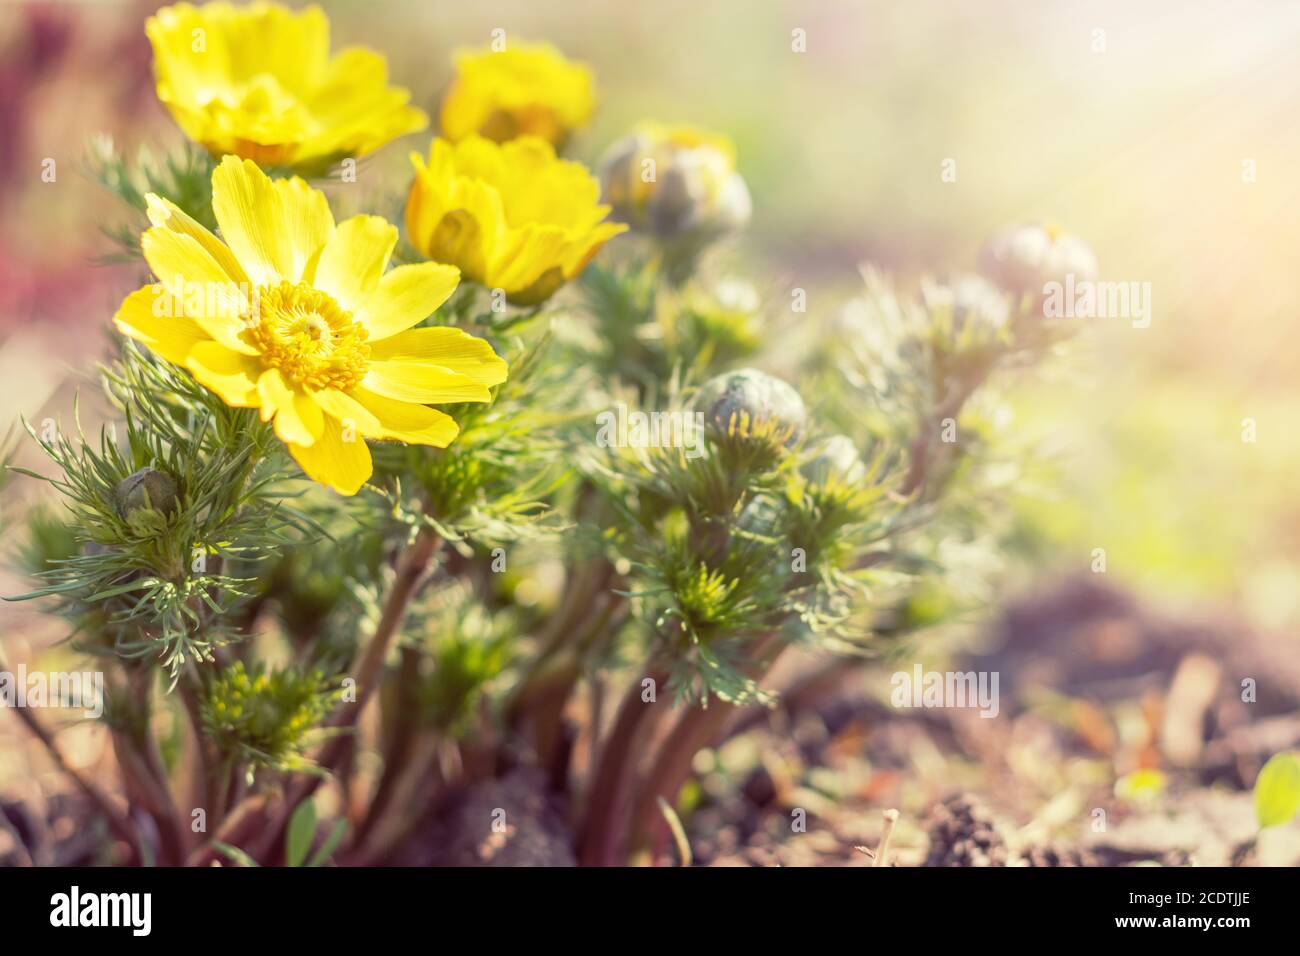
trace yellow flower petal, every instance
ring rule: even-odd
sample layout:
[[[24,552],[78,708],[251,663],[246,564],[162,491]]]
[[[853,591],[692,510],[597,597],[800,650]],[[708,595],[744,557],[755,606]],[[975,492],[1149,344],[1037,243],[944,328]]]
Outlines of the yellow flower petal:
[[[184,315],[181,307],[160,283],[141,288],[127,296],[114,317],[115,327],[124,334],[140,342],[165,359],[175,364],[183,365],[186,357],[195,344],[212,340],[206,331],[193,320]]]
[[[400,266],[390,271],[381,278],[377,287],[354,318],[367,328],[370,342],[374,343],[409,329],[432,314],[448,299],[459,283],[459,272],[455,267],[436,263],[420,263]]]
[[[213,258],[234,282],[247,285],[248,277],[230,249],[210,231],[191,217],[168,199],[150,193],[146,195],[147,215],[153,226],[166,228],[193,237]]]
[[[296,12],[274,3],[233,4],[215,1],[196,8],[185,3],[161,9],[146,21],[146,32],[153,48],[157,95],[186,134],[218,156],[233,154],[269,165],[295,165],[313,171],[344,156],[361,157],[395,137],[425,126],[428,117],[408,104],[409,91],[388,85],[385,58],[367,50],[348,50],[329,58],[329,22],[317,6]]]
[[[245,325],[242,316],[248,309],[244,289],[237,285],[207,249],[193,236],[164,227],[152,227],[141,236],[141,249],[150,269],[186,314],[226,347],[247,354],[254,354],[254,350],[238,338]]]
[[[594,107],[593,78],[588,66],[570,61],[549,44],[512,44],[505,50],[458,51],[456,55],[456,75],[442,107],[440,123],[443,135],[454,142],[476,132],[499,142],[526,134],[539,135],[558,145],[575,128],[586,124]]]
[[[459,428],[450,416],[422,405],[389,399],[360,387],[347,394],[337,391],[316,392],[312,395],[326,411],[346,424],[350,423],[365,436],[377,439],[389,439],[445,447],[457,436]]]
[[[213,173],[213,211],[224,239],[253,282],[258,285],[274,284],[282,279],[294,282],[311,279],[319,255],[334,228],[333,219],[325,195],[298,178],[273,181],[252,161],[226,156]]]
[[[323,409],[326,414],[338,419],[345,431],[350,430],[359,431],[367,437],[380,438],[384,437],[382,428],[377,417],[348,394],[334,389],[327,389],[311,392],[313,400]]]
[[[548,270],[558,267],[563,271],[563,265],[568,256],[572,240],[565,230],[558,226],[530,223],[524,228],[512,231],[498,248],[491,270],[494,283],[507,290],[519,290],[531,286]]]
[[[451,417],[440,411],[418,404],[395,400],[375,393],[363,387],[357,387],[349,396],[375,418],[379,426],[378,437],[437,447],[446,447],[456,438],[460,428]]]
[[[215,341],[196,343],[189,352],[185,361],[186,366],[200,383],[216,393],[231,407],[258,407],[261,401],[256,384],[263,368],[256,359],[234,352]]]
[[[310,478],[328,486],[343,495],[355,495],[373,472],[371,455],[361,434],[354,430],[345,431],[339,420],[328,413],[324,416],[321,436],[310,446],[288,444],[290,453]]]
[[[306,107],[321,130],[302,145],[303,152],[315,155],[343,154],[360,156],[373,151],[391,140],[426,127],[429,118],[422,111],[409,105],[410,92],[403,88],[388,86],[387,65],[383,55],[361,48],[341,50],[331,62],[322,85],[316,89]]]
[[[372,362],[360,385],[378,394],[394,400],[423,404],[469,402],[487,402],[491,400],[491,394],[486,386],[464,375],[451,372],[433,365],[423,365],[404,361],[386,362]]]
[[[487,341],[452,327],[428,327],[406,331],[371,345],[371,362],[402,362],[414,365],[429,365],[462,375],[484,386],[498,385],[506,380],[508,372],[507,363],[497,355]]]
[[[413,245],[430,260],[458,265],[465,277],[491,289],[501,289],[513,304],[538,305],[581,271],[605,241],[627,229],[623,224],[601,222],[611,210],[599,202],[599,182],[580,164],[559,159],[550,143],[533,135],[500,144],[473,134],[453,144],[439,138],[432,142],[427,163],[415,153],[411,156],[415,172],[405,211],[408,236]]]
[[[491,183],[504,177],[500,156],[490,152],[491,145],[484,143],[486,153],[474,150],[475,141],[467,142],[459,153],[447,141],[435,140],[431,147],[429,164],[416,152],[410,156],[415,172],[406,209],[407,232],[413,244],[432,259],[458,266],[467,278],[483,283],[499,242],[508,227],[500,193]]]
[[[347,310],[356,311],[371,293],[375,291],[398,239],[398,229],[377,215],[357,215],[339,224],[325,245],[316,268],[314,286],[329,293]]]
[[[324,430],[322,408],[305,391],[298,391],[288,386],[277,369],[267,369],[258,379],[258,392],[261,399],[261,419],[268,422],[274,416],[275,433],[286,443],[307,446],[314,444]]]
[[[160,86],[165,85],[175,95],[199,99],[230,81],[268,73],[290,90],[305,93],[321,81],[327,69],[329,48],[329,21],[319,7],[309,6],[298,13],[278,4],[258,3],[240,7],[218,2],[197,7],[182,3],[160,9],[146,21],[146,32],[154,48],[156,69]],[[195,50],[195,30],[202,30],[203,49]]]

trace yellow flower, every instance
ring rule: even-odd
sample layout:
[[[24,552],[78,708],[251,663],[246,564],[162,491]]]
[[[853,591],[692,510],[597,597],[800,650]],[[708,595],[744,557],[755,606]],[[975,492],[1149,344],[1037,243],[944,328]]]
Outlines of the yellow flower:
[[[373,471],[364,437],[446,447],[459,433],[455,421],[426,404],[491,400],[489,388],[506,380],[507,367],[486,342],[449,326],[414,328],[447,299],[459,282],[456,268],[429,262],[385,269],[398,238],[398,229],[377,216],[358,215],[335,225],[325,196],[298,178],[273,181],[252,162],[227,156],[212,174],[213,209],[221,240],[164,198],[148,195],[149,228],[141,237],[142,252],[158,282],[129,294],[113,319],[118,329],[189,372],[231,407],[258,407],[308,476],[346,495],[355,494]]]
[[[435,138],[427,165],[419,154],[411,153],[416,172],[405,210],[408,239],[429,259],[458,266],[464,276],[489,288],[501,289],[515,305],[534,305],[544,301],[564,283],[578,275],[604,243],[627,228],[620,224],[602,222],[610,208],[599,204],[599,183],[581,164],[558,159],[550,143],[535,137],[523,137],[500,145],[474,134],[456,144]]]
[[[587,123],[594,109],[593,78],[588,66],[567,60],[558,50],[547,44],[513,46],[500,51],[459,51],[456,55],[456,74],[441,110],[441,135],[454,142],[475,133],[501,143],[525,135],[537,135],[560,148],[571,132]]]
[[[689,126],[667,126],[647,121],[609,149],[600,167],[604,201],[610,203],[616,218],[668,242],[680,240],[703,243],[744,226],[751,216],[751,202],[747,186],[735,167],[735,148],[727,138]]]
[[[146,21],[146,32],[153,47],[157,94],[186,135],[218,156],[233,153],[267,166],[286,165],[315,170],[343,157],[361,157],[398,137],[425,127],[426,114],[408,105],[409,91],[388,85],[385,57],[360,47],[329,55],[329,22],[320,8],[311,5],[297,14],[277,4],[259,2],[240,8],[218,1],[197,8],[183,3],[161,9]]]

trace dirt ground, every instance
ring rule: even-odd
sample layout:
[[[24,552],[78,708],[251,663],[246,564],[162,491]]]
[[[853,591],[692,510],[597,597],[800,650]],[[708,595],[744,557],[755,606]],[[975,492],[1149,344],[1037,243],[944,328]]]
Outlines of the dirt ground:
[[[1294,823],[1258,834],[1250,789],[1261,765],[1274,753],[1300,744],[1300,659],[1277,652],[1279,637],[1252,633],[1233,620],[1191,622],[1144,608],[1127,595],[1088,576],[1063,581],[1009,607],[990,628],[989,653],[956,661],[952,669],[1000,672],[1001,718],[985,720],[972,710],[891,708],[885,691],[864,692],[862,676],[848,672],[793,693],[782,708],[705,759],[699,808],[688,820],[694,862],[712,865],[868,865],[882,834],[884,808],[901,810],[888,861],[896,865],[1300,865],[1300,826]],[[1243,681],[1254,680],[1255,702],[1243,702]]]
[[[1250,789],[1260,766],[1275,752],[1300,745],[1300,659],[1278,652],[1279,637],[1254,633],[1231,619],[1186,621],[1178,613],[1156,612],[1091,577],[1069,578],[1009,606],[988,627],[987,653],[953,661],[951,669],[999,672],[1001,695],[999,719],[983,719],[972,709],[898,709],[888,705],[889,664],[840,668],[812,659],[794,662],[792,688],[777,710],[748,714],[745,726],[723,745],[699,756],[682,814],[694,866],[871,866],[888,807],[900,812],[888,855],[889,865],[972,866],[1008,865],[1300,865],[1300,823],[1257,832]],[[0,717],[0,759],[8,785],[0,797],[0,863],[92,863],[103,835],[83,803],[16,719]],[[572,865],[574,858],[562,808],[545,796],[542,783],[521,773],[465,796],[437,826],[439,854],[412,863]],[[91,773],[112,768],[100,729],[85,723],[64,728],[59,737],[64,754]],[[512,805],[512,828],[486,842],[478,838],[489,807]],[[1243,701],[1243,681],[1254,681],[1254,702]]]

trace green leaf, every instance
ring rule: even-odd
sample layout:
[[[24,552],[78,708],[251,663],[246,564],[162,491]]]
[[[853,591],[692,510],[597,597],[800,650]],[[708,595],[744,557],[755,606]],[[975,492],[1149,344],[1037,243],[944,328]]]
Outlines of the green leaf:
[[[1292,819],[1300,808],[1300,753],[1282,753],[1274,756],[1264,765],[1257,778],[1254,789],[1254,800],[1257,819],[1261,828],[1279,825]]]
[[[159,582],[157,578],[150,577],[129,582],[118,586],[112,587],[97,592],[84,599],[88,604],[153,586]]]
[[[289,824],[286,840],[286,864],[291,867],[300,867],[307,855],[315,834],[316,815],[313,801],[309,799],[300,804],[294,811]]]
[[[346,830],[346,821],[340,820],[336,824],[320,847],[306,865],[311,868],[319,867],[324,865],[340,843]]]
[[[243,850],[228,844],[218,841],[214,841],[213,848],[237,864],[244,867],[258,867],[259,865]]]

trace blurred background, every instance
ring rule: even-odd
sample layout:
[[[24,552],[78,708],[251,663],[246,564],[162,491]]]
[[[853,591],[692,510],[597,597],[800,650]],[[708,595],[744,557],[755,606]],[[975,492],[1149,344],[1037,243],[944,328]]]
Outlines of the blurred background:
[[[1044,218],[1082,236],[1097,252],[1103,280],[1151,283],[1152,323],[1144,329],[1123,320],[1094,320],[1067,364],[1013,396],[1017,429],[1050,450],[1040,482],[1019,501],[1021,556],[1011,593],[1034,594],[1042,582],[1088,572],[1095,547],[1107,550],[1107,585],[1189,620],[1214,619],[1227,638],[1256,634],[1266,663],[1296,660],[1300,645],[1300,318],[1296,291],[1300,236],[1300,4],[1209,0],[907,2],[741,0],[628,2],[326,2],[336,47],[361,43],[386,53],[393,78],[434,116],[456,47],[485,45],[496,27],[519,39],[547,40],[595,69],[602,106],[569,152],[590,164],[630,125],[644,118],[697,123],[731,135],[754,199],[755,221],[735,251],[744,272],[756,277],[780,331],[814,336],[860,287],[858,264],[873,263],[912,286],[924,275],[970,271],[983,238],[1006,222]],[[72,394],[106,346],[109,317],[138,278],[133,267],[96,262],[112,249],[100,227],[122,221],[119,205],[82,174],[88,139],[107,132],[121,149],[177,146],[183,139],[154,97],[143,20],[160,4],[149,2],[4,2],[0,12],[0,402],[4,420],[71,417]],[[405,183],[408,151],[427,149],[428,133],[387,146],[363,167],[362,182]],[[808,289],[808,313],[789,314],[789,289]],[[791,50],[794,30],[805,31],[806,53]],[[956,162],[956,182],[943,182],[941,163]],[[55,160],[56,181],[41,180],[46,159]],[[374,198],[397,206],[397,191]]]

